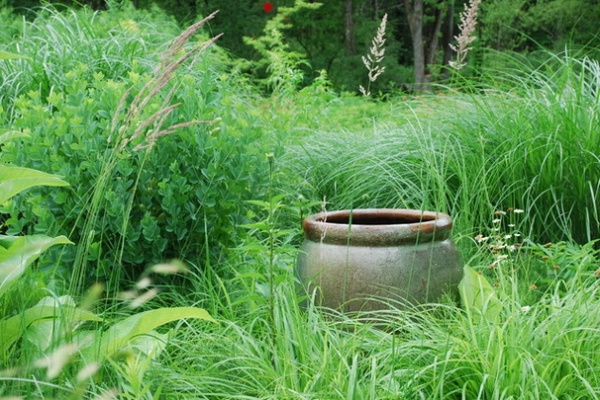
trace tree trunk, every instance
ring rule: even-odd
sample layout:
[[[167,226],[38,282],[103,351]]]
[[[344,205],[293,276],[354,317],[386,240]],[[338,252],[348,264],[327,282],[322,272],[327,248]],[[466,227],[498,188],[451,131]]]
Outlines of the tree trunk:
[[[413,49],[415,90],[420,91],[424,82],[425,68],[425,56],[423,38],[423,0],[404,0],[404,4],[408,20],[411,36]]]
[[[429,33],[429,37],[427,41],[427,50],[425,60],[426,67],[425,65],[426,72],[429,65],[431,65],[436,61],[435,57],[438,49],[439,43],[439,38],[441,30],[443,18],[443,13],[441,8],[437,8],[436,12],[433,27]]]
[[[453,56],[453,52],[450,46],[454,39],[454,16],[455,4],[452,0],[448,6],[447,15],[446,14],[442,35],[443,58],[442,65],[447,67]],[[443,73],[444,79],[448,79],[449,71],[447,68],[444,68]]]
[[[348,55],[352,55],[356,53],[354,34],[353,12],[352,9],[352,0],[344,0],[344,32],[345,44],[346,50]]]

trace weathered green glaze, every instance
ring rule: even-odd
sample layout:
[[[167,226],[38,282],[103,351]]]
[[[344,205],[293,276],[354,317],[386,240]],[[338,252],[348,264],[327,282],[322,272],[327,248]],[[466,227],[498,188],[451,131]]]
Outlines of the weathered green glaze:
[[[447,214],[415,210],[395,209],[358,209],[318,213],[305,219],[303,225],[305,240],[300,249],[297,270],[300,281],[309,294],[316,293],[318,305],[345,311],[370,311],[389,308],[387,300],[392,300],[396,308],[405,304],[420,304],[437,301],[445,291],[455,292],[462,275],[462,265],[458,251],[450,236],[452,221]]]

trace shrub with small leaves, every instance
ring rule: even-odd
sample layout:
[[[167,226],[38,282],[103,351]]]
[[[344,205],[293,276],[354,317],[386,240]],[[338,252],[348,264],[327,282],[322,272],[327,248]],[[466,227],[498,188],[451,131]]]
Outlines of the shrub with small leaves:
[[[92,226],[85,227],[91,193],[97,185],[113,143],[115,115],[119,124],[127,117],[119,112],[123,98],[130,102],[152,78],[143,65],[155,63],[151,52],[117,81],[83,60],[66,72],[60,83],[47,94],[41,86],[15,98],[12,122],[13,129],[29,134],[30,138],[7,144],[3,149],[3,160],[60,174],[72,185],[69,192],[42,191],[36,201],[23,199],[3,211],[8,217],[8,229],[14,231],[48,231],[67,234],[74,242],[88,241],[86,280],[120,279],[123,275],[135,278],[146,265],[172,258],[190,259],[197,265],[207,258],[220,259],[223,250],[233,246],[239,233],[236,226],[247,221],[247,207],[239,200],[255,198],[265,190],[267,178],[254,173],[255,166],[272,145],[261,129],[260,114],[248,108],[243,96],[246,90],[223,78],[228,59],[214,49],[174,74],[172,82],[166,85],[167,94],[157,96],[144,103],[141,118],[158,116],[165,126],[178,128],[176,134],[162,137],[151,152],[131,151],[134,147],[145,144],[143,136],[126,145],[127,149],[115,158],[111,179],[102,192],[102,208]],[[45,260],[52,267],[59,256],[64,266],[76,261],[75,251],[70,249]],[[175,105],[169,115],[160,114],[169,98]],[[134,134],[144,119],[132,119],[130,123]],[[203,45],[202,35],[196,35],[189,47]],[[213,124],[189,124],[185,121],[211,121]],[[74,16],[72,21],[65,19],[63,23],[82,23]],[[48,57],[58,57],[48,45]]]

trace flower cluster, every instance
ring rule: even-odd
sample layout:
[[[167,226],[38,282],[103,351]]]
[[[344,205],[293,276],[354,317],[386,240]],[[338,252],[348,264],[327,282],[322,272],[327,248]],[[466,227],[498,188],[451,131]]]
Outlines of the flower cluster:
[[[506,211],[495,211],[493,221],[492,234],[488,236],[479,235],[475,236],[475,241],[480,244],[485,245],[486,247],[494,257],[494,260],[488,267],[492,269],[498,266],[508,258],[510,253],[514,252],[522,246],[521,241],[521,233],[516,229],[516,225],[513,218],[509,218],[509,221],[506,226],[509,233],[503,233],[501,226],[508,213],[518,215],[525,212],[521,209],[510,208]]]

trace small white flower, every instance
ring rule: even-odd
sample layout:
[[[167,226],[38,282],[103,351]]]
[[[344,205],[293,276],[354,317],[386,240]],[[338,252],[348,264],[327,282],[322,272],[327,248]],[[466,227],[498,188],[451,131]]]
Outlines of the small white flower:
[[[476,237],[475,235],[475,240],[479,243],[487,241],[490,238],[488,237],[484,237],[483,235],[479,234]]]
[[[521,311],[524,313],[526,313],[530,311],[531,307],[529,306],[523,306],[522,308],[521,306]]]

